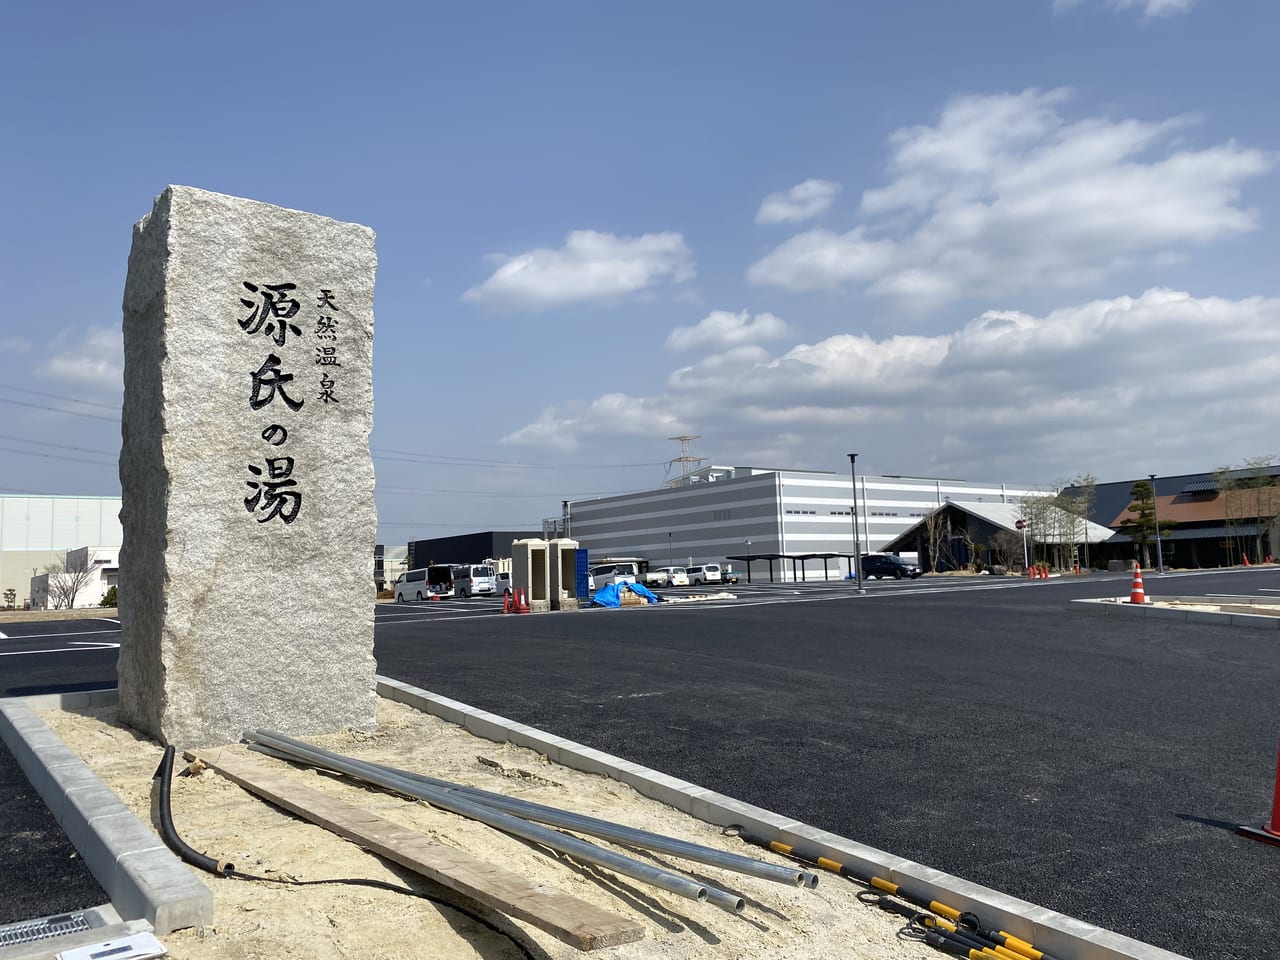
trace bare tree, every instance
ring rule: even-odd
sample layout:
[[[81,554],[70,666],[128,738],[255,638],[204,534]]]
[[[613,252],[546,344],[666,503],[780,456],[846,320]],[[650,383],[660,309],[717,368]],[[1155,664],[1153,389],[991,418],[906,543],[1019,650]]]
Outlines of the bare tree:
[[[1096,499],[1097,477],[1089,473],[1082,473],[1073,478],[1072,486],[1076,492],[1072,499],[1074,503],[1074,512],[1082,521],[1081,526],[1083,534],[1084,552],[1084,566],[1087,571],[1090,565],[1088,527]]]
[[[1007,530],[998,530],[991,539],[991,548],[995,558],[995,563],[1002,565],[1007,570],[1011,569],[1022,556],[1023,539],[1021,535]]]
[[[946,506],[940,506],[927,514],[924,520],[929,553],[929,566],[931,572],[937,573],[942,544],[946,536],[946,525],[942,516]]]
[[[73,609],[78,595],[91,578],[91,571],[86,551],[68,551],[61,561],[57,560],[45,567],[44,573],[48,574],[49,596],[54,609]]]
[[[1255,537],[1255,558],[1260,563],[1263,558],[1263,540],[1266,533],[1265,525],[1272,512],[1272,490],[1273,480],[1270,473],[1270,468],[1276,457],[1275,453],[1245,458],[1244,467],[1248,473],[1242,482],[1248,492],[1248,505],[1242,508],[1242,512],[1248,511],[1254,519]]]
[[[1043,544],[1052,544],[1058,534],[1057,528],[1060,517],[1053,507],[1054,495],[1025,495],[1020,501],[1023,518],[1027,520],[1027,527],[1030,563],[1034,565],[1037,559],[1036,548],[1037,541]],[[1047,552],[1045,558],[1050,559]]]
[[[1233,469],[1227,464],[1214,469],[1213,474],[1218,493],[1223,502],[1224,519],[1227,530],[1228,555],[1227,560],[1229,564],[1234,564],[1235,539],[1231,532],[1236,523],[1232,493],[1236,486],[1236,480]]]

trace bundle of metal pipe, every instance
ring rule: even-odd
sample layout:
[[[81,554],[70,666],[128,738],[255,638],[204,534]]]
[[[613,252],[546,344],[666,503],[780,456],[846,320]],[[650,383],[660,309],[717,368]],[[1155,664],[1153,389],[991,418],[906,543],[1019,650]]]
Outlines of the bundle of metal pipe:
[[[661,853],[784,884],[815,888],[820,878],[812,872],[784,866],[592,817],[393,767],[345,757],[356,767],[384,772],[433,787],[453,791],[497,810],[536,822],[571,830],[624,845]],[[262,742],[252,747],[260,752],[284,759],[292,758]],[[303,742],[278,734],[268,734],[279,742],[308,746]]]
[[[502,810],[467,793],[457,784],[439,786],[395,770],[344,756],[268,730],[259,729],[246,732],[243,737],[256,751],[326,769],[412,797],[423,800],[435,806],[486,824],[510,834],[604,867],[680,896],[707,902],[733,913],[741,913],[746,904],[742,898],[712,886],[698,883],[674,872],[649,865],[534,822],[529,818]],[[670,844],[669,851],[685,846],[683,841],[665,838]],[[788,883],[797,883],[797,872],[785,870]],[[645,832],[636,830],[632,837],[636,846],[645,846],[638,840]],[[742,859],[733,854],[722,854],[726,862]],[[801,875],[798,883],[807,883]]]

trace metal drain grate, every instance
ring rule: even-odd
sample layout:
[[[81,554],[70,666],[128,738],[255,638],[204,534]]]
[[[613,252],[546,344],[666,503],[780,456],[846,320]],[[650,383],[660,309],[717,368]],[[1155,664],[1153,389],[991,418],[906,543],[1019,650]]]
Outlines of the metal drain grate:
[[[0,947],[30,943],[67,934],[90,930],[92,926],[82,913],[69,913],[36,920],[23,922],[0,927]]]

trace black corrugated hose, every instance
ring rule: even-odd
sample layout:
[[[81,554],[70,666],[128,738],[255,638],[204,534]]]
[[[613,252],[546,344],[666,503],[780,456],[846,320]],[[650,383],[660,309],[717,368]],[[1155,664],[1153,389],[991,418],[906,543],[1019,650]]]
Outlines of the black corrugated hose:
[[[153,778],[159,780],[159,825],[161,836],[167,846],[185,862],[215,875],[246,880],[298,886],[335,884],[365,886],[418,897],[434,904],[459,913],[511,942],[527,960],[536,960],[529,948],[514,936],[472,910],[408,887],[370,878],[339,878],[303,881],[299,880],[258,876],[237,871],[233,863],[217,860],[196,850],[182,840],[174,827],[171,810],[171,783],[176,749],[171,745],[166,747],[161,761]]]

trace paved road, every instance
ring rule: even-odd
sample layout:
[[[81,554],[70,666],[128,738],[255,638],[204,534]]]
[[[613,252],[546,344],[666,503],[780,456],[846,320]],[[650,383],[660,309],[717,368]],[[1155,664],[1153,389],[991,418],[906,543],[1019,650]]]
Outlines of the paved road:
[[[735,602],[530,617],[502,616],[494,600],[378,607],[377,652],[381,672],[574,739],[1004,891],[1203,960],[1273,955],[1270,920],[1280,914],[1280,858],[1276,849],[1234,836],[1236,822],[1260,822],[1270,801],[1279,715],[1280,635],[1255,631],[1099,615],[1069,602],[1074,596],[1127,596],[1127,577],[1094,577],[1034,584],[1011,580],[872,582],[861,598],[845,583],[739,585]],[[1220,593],[1280,596],[1280,571],[1147,578],[1148,596]],[[84,680],[97,656],[114,662],[114,651],[0,657],[0,689],[60,676],[58,662]]]

